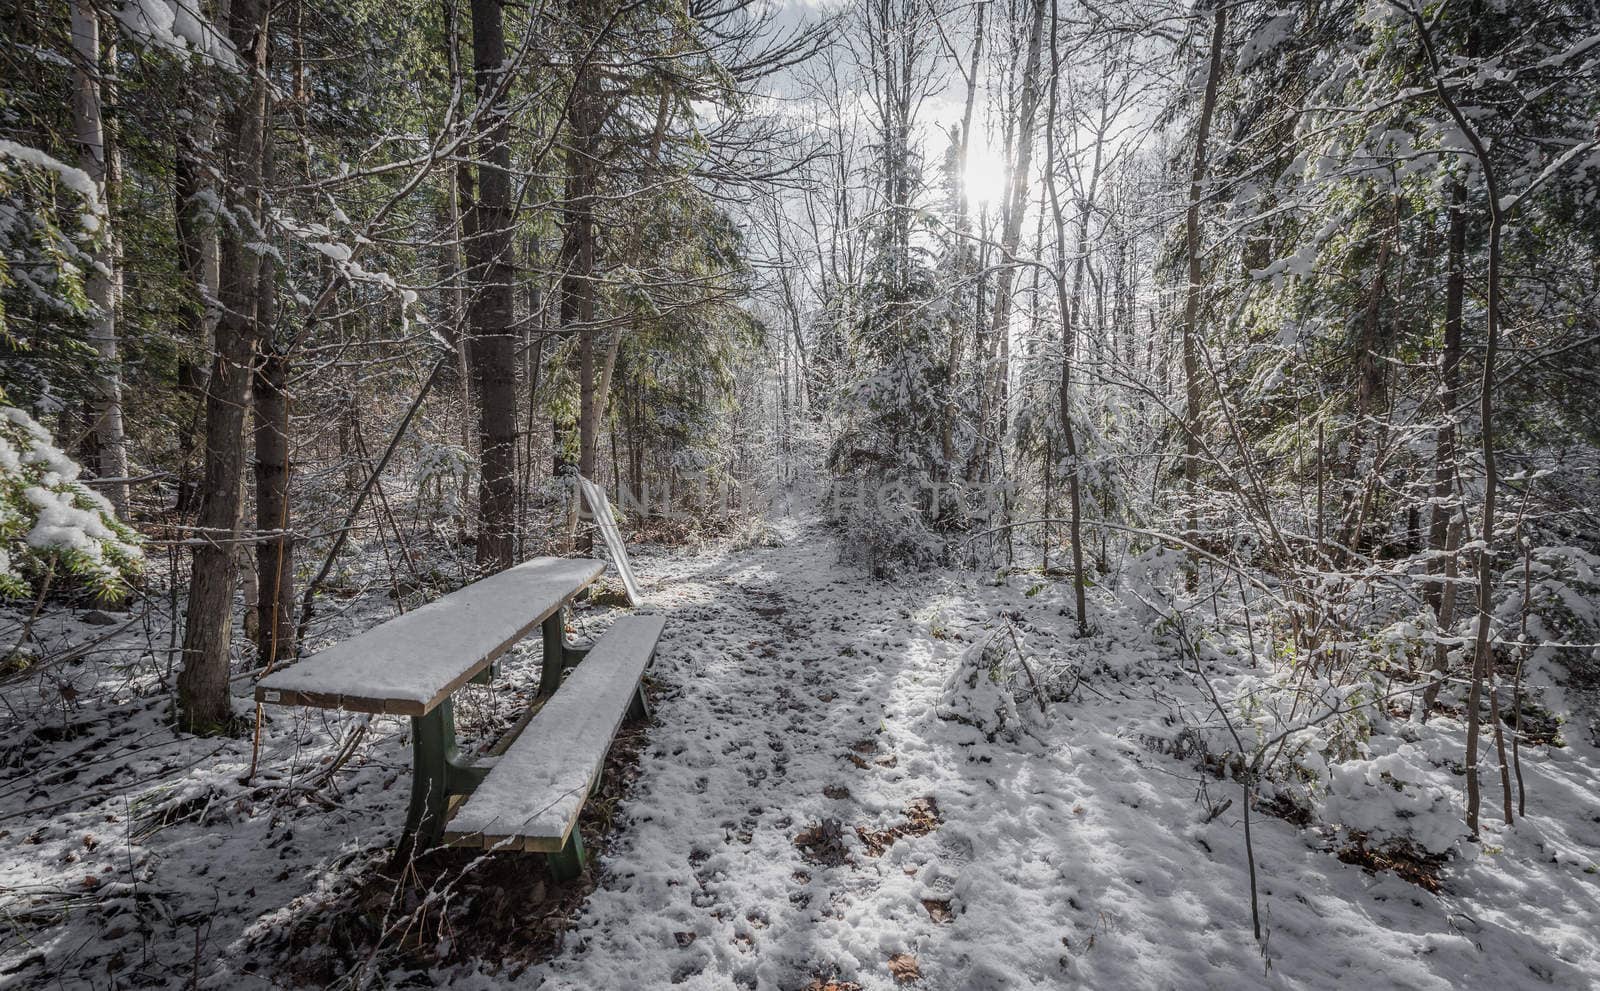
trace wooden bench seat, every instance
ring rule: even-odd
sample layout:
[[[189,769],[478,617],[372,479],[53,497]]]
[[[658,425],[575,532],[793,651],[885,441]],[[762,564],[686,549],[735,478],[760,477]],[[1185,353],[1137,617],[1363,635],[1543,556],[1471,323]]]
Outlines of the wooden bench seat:
[[[654,654],[666,620],[659,616],[625,616],[617,619],[493,766],[457,810],[445,830],[445,840],[452,845],[542,852],[552,855],[552,865],[558,876],[570,876],[582,867],[582,847],[575,823],[601,772],[612,740],[626,715],[644,716],[640,678]]]
[[[263,702],[415,716],[427,715],[534,628],[559,613],[565,602],[604,573],[603,561],[541,557],[485,578],[349,639],[340,642],[295,665],[263,678],[256,687],[256,700]]]

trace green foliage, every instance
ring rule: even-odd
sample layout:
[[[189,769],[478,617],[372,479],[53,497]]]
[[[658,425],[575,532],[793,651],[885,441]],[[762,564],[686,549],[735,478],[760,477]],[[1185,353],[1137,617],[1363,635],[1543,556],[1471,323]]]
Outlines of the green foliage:
[[[138,535],[116,519],[105,499],[77,480],[79,466],[53,445],[49,433],[22,410],[0,404],[0,595],[17,598],[35,591],[46,574],[55,582],[76,578],[101,600],[122,599],[128,583],[138,575],[142,559]]]

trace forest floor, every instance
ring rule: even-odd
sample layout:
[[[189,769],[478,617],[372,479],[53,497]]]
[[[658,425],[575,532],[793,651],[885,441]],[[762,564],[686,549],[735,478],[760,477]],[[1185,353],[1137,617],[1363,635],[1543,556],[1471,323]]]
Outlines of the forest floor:
[[[1265,941],[1254,940],[1239,785],[1209,773],[1176,744],[1191,713],[1204,715],[1204,691],[1138,610],[1096,588],[1097,633],[1072,640],[1066,586],[1029,573],[942,573],[887,583],[842,562],[836,539],[818,525],[779,520],[769,546],[644,552],[637,562],[651,610],[670,617],[652,677],[654,721],[619,746],[605,790],[586,821],[600,855],[586,882],[563,889],[545,883],[534,858],[451,856],[397,873],[387,859],[404,812],[408,756],[404,720],[294,710],[269,712],[257,777],[246,785],[250,740],[180,740],[163,727],[163,700],[138,698],[7,730],[0,847],[0,984],[100,987],[148,984],[227,988],[308,985],[725,989],[1294,988],[1592,987],[1600,966],[1600,801],[1594,790],[1600,756],[1586,735],[1523,753],[1531,813],[1513,829],[1489,828],[1484,845],[1395,873],[1344,861],[1331,831],[1258,814],[1251,823]],[[984,641],[1012,631],[1069,683],[1047,717],[1012,709],[1007,727],[988,726],[954,676]],[[538,645],[501,688],[475,691],[458,710],[465,737],[492,740],[531,689]],[[376,596],[345,604],[344,628],[354,631],[394,611]],[[1454,745],[1458,728],[1441,716],[1422,740]],[[603,628],[606,609],[579,613],[579,634]]]

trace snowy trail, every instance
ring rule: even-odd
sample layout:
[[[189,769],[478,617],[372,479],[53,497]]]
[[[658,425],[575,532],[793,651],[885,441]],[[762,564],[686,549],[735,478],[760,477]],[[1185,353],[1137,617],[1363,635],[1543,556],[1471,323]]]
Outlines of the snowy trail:
[[[1584,886],[1543,893],[1543,911],[1528,899],[1529,875],[1468,867],[1461,883],[1490,902],[1470,907],[1340,862],[1308,835],[1279,820],[1255,819],[1271,968],[1251,938],[1242,832],[1237,807],[1208,823],[1196,792],[1205,786],[1218,804],[1234,789],[1150,748],[1147,738],[1174,734],[1162,681],[1107,673],[1097,693],[1057,714],[1050,747],[1028,753],[983,743],[975,730],[935,715],[943,684],[956,659],[1001,609],[1064,628],[1059,588],[1038,594],[944,576],[889,584],[838,563],[838,548],[816,528],[794,527],[785,546],[676,565],[656,560],[652,606],[670,617],[655,675],[666,688],[620,835],[561,955],[524,975],[529,986],[585,988],[777,988],[893,988],[914,960],[921,989],[1338,987],[1593,986],[1595,905],[1584,901]],[[923,834],[885,835],[928,797],[943,822]],[[820,850],[798,848],[795,838],[830,819],[843,826]],[[1147,641],[1149,632],[1126,627],[1102,633],[1108,653]],[[857,828],[890,843],[878,857]],[[1151,669],[1172,667],[1150,652]]]
[[[554,957],[516,971],[541,945],[497,945],[430,972],[382,976],[473,989],[755,989],[775,991],[1075,989],[1600,988],[1600,755],[1581,733],[1565,747],[1524,749],[1530,813],[1511,830],[1490,822],[1484,839],[1446,862],[1440,894],[1339,861],[1327,832],[1257,815],[1253,823],[1268,951],[1253,942],[1238,785],[1199,770],[1195,754],[1172,755],[1174,741],[1210,709],[1170,648],[1109,589],[1093,589],[1098,632],[1087,642],[1070,638],[1065,583],[951,571],[883,583],[842,562],[835,538],[819,526],[786,521],[780,548],[640,553],[651,611],[669,618],[654,670],[656,711],[591,892]],[[246,786],[250,740],[172,738],[159,704],[139,701],[108,730],[26,751],[60,780],[13,786],[0,828],[0,901],[19,926],[0,947],[0,986],[101,986],[120,967],[129,981],[232,989],[320,983],[341,958],[336,929],[369,918],[353,908],[380,880],[406,806],[407,721],[298,709],[268,723],[259,780]],[[937,714],[962,655],[997,631],[1006,616],[1034,651],[1071,643],[1083,689],[1054,708],[1038,739],[1012,744]],[[525,643],[493,696],[466,694],[457,715],[481,740],[494,739],[533,690],[538,645]],[[1446,782],[1460,751],[1459,722],[1439,716],[1420,740]],[[518,875],[479,878],[476,890],[508,905],[544,882],[537,862]],[[315,800],[302,790],[360,725],[360,749]],[[386,619],[393,604],[374,598],[345,620],[351,630]],[[582,634],[596,635],[615,614],[601,607],[578,613]],[[544,934],[557,928],[512,914],[502,932]]]

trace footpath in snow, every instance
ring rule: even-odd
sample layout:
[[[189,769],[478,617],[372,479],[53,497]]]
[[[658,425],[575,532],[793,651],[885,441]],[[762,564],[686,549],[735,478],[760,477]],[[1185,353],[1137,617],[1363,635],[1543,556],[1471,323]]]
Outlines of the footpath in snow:
[[[655,584],[651,603],[670,617],[655,676],[666,686],[618,842],[602,866],[603,876],[558,956],[523,976],[522,984],[564,988],[770,988],[915,986],[960,991],[1020,988],[1333,988],[1594,987],[1600,973],[1600,903],[1595,875],[1560,867],[1557,883],[1538,884],[1538,866],[1518,861],[1455,864],[1442,895],[1338,861],[1316,835],[1259,815],[1253,822],[1268,941],[1265,958],[1252,938],[1242,828],[1236,805],[1205,821],[1238,788],[1164,755],[1150,742],[1174,737],[1172,697],[1196,694],[1171,653],[1158,650],[1133,618],[1112,616],[1092,646],[1099,659],[1082,673],[1086,690],[1056,709],[1040,740],[990,743],[973,727],[939,717],[941,694],[961,655],[986,637],[1002,612],[1037,639],[1070,630],[1064,584],[1035,593],[1036,576],[988,586],[968,575],[882,583],[839,563],[837,545],[817,529],[794,529],[783,547],[703,559]],[[1565,810],[1594,777],[1592,749],[1571,765],[1530,762],[1530,793]]]
[[[1065,585],[1030,575],[937,574],[885,583],[841,562],[836,539],[817,525],[779,525],[783,546],[697,553],[674,549],[640,557],[649,605],[668,619],[654,671],[655,709],[590,892],[556,946],[501,945],[431,973],[379,969],[368,985],[578,989],[921,989],[1594,988],[1600,971],[1600,808],[1595,747],[1578,733],[1565,748],[1525,748],[1529,816],[1444,864],[1440,893],[1339,860],[1328,835],[1257,814],[1253,823],[1267,950],[1252,938],[1239,789],[1174,745],[1209,712],[1201,690],[1144,613],[1095,588],[1096,635],[1073,640]],[[274,714],[262,743],[260,774],[247,786],[250,741],[174,738],[155,698],[79,717],[77,734],[15,750],[31,776],[10,778],[0,831],[0,880],[12,933],[0,945],[0,985],[88,987],[185,985],[232,989],[307,984],[316,959],[334,959],[352,884],[383,911],[388,889],[358,886],[381,873],[404,813],[409,756],[406,720],[300,709]],[[1077,690],[1022,732],[989,738],[947,709],[947,687],[963,658],[1010,627],[1034,656],[1065,657]],[[510,663],[508,683],[457,707],[464,734],[488,740],[514,716],[537,668],[536,641]],[[489,899],[513,915],[543,881],[536,860],[525,870],[498,860],[451,897]],[[1453,731],[1443,716],[1428,725],[1447,787]],[[348,614],[352,630],[394,612],[377,600]],[[597,635],[613,614],[598,608],[580,617],[583,635]]]

